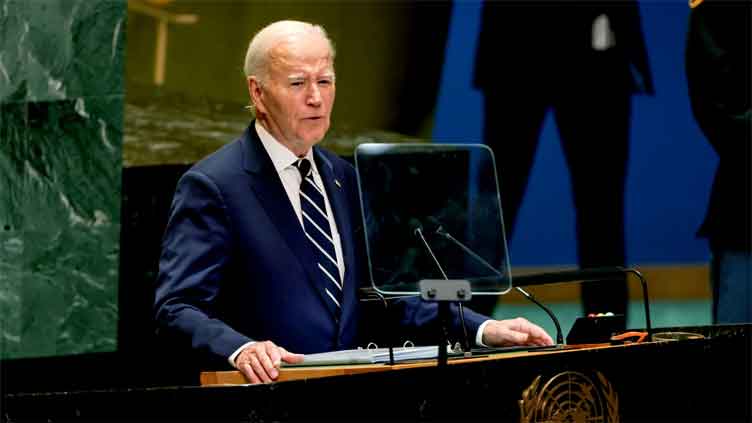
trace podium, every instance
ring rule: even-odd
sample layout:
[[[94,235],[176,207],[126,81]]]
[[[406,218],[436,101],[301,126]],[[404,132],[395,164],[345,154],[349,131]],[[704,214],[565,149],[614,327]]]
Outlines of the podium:
[[[531,422],[554,421],[751,421],[752,324],[702,327],[657,328],[655,332],[676,331],[700,333],[706,338],[621,345],[587,345],[554,351],[518,352],[450,361],[447,367],[438,368],[435,360],[387,366],[379,365],[282,369],[281,381],[266,385],[225,385],[243,380],[232,379],[234,373],[204,373],[204,386],[179,386],[44,393],[21,393],[4,396],[3,421],[131,421],[135,420],[236,421],[309,421],[313,420],[378,421],[514,421]]]

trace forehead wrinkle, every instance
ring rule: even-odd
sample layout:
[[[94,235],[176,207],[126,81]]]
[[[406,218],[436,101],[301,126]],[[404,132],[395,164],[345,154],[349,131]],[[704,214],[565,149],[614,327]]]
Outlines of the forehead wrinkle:
[[[279,51],[270,52],[269,57],[269,64],[273,66],[281,66],[289,68],[301,67],[327,70],[331,71],[333,67],[333,63],[329,55],[322,57],[313,59],[314,64],[310,64],[313,58],[307,57],[300,57],[288,51],[284,51],[278,52]]]
[[[287,79],[290,80],[306,79],[311,75],[317,78],[328,78],[335,79],[335,73],[329,69],[325,69],[320,72],[310,72],[306,71],[298,72],[294,72],[287,75]]]
[[[313,65],[305,63],[290,63],[290,61],[280,60],[272,65],[272,67],[280,77],[288,80],[292,80],[314,78],[329,78],[334,79],[335,73],[331,63],[318,63]]]
[[[305,61],[312,59],[321,60],[325,60],[332,64],[333,61],[332,52],[329,48],[326,39],[322,38],[308,39],[293,35],[278,40],[268,51],[269,60],[280,59],[288,61],[291,59]],[[313,52],[319,52],[321,51],[325,52],[320,55],[313,55]]]

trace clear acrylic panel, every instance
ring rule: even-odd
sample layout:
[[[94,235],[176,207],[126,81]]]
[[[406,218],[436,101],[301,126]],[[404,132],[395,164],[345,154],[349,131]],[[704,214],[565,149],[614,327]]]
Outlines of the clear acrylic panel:
[[[474,295],[492,295],[505,294],[511,287],[511,279],[494,158],[488,146],[474,144],[392,144],[366,143],[356,147],[355,158],[372,287],[379,292],[390,295],[419,294],[418,281],[425,279],[466,279],[470,281]]]

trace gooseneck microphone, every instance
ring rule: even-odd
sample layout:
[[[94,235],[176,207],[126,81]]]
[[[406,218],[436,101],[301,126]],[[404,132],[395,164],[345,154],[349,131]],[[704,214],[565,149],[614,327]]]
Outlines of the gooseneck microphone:
[[[427,218],[432,224],[436,226],[434,233],[443,237],[458,246],[469,255],[502,278],[505,276],[479,255],[459,241],[446,231],[438,220],[432,217]],[[541,303],[532,295],[518,286],[513,287],[524,296],[546,312],[553,322],[556,328],[556,343],[560,345],[564,343],[563,336],[560,324],[557,318],[550,309]]]
[[[632,274],[637,277],[641,285],[643,299],[646,329],[648,341],[652,339],[652,332],[647,283],[644,277],[638,270],[631,268],[616,267],[604,267],[543,273],[518,276],[513,279],[513,283],[514,287],[523,286],[539,285],[577,281],[597,281],[621,278],[627,274]]]

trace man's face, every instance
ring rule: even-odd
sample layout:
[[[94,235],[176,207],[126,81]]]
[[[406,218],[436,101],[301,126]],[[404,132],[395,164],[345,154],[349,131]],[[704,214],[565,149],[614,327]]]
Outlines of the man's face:
[[[332,59],[328,44],[323,38],[317,35],[310,35],[291,38],[277,45],[270,50],[267,79],[260,83],[254,76],[248,78],[249,89],[257,110],[257,117],[275,138],[298,156],[306,154],[309,149],[324,137],[330,125],[330,116],[335,97],[335,79]]]

